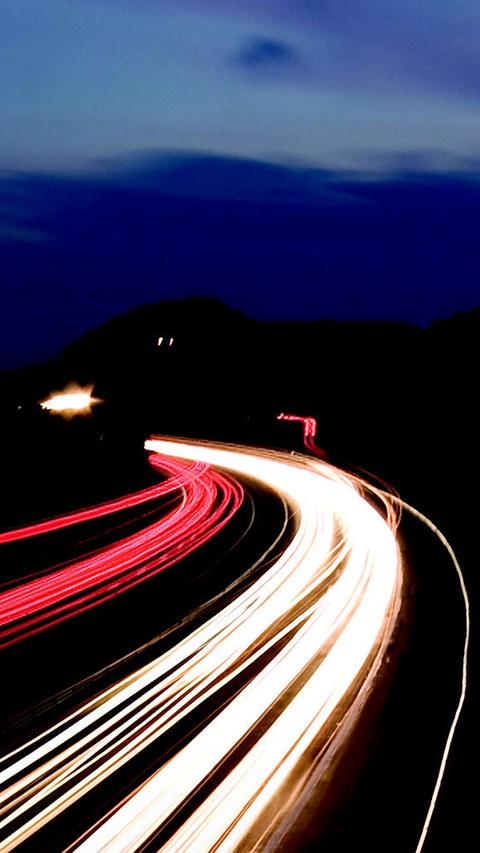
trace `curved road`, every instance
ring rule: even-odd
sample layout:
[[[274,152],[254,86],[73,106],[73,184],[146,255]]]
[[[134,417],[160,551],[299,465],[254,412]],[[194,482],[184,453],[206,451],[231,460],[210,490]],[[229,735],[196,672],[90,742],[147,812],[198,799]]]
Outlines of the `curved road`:
[[[0,639],[5,645],[104,601],[192,552],[230,520],[241,505],[243,489],[239,481],[252,481],[279,494],[295,521],[294,531],[280,555],[267,549],[250,579],[227,596],[224,606],[144,666],[130,673],[0,760],[0,806],[2,851],[10,851],[39,834],[69,808],[91,802],[95,791],[117,783],[116,802],[106,813],[96,813],[92,826],[69,844],[68,849],[109,853],[140,850],[189,851],[278,850],[315,787],[330,770],[362,712],[395,631],[401,607],[402,569],[395,533],[397,520],[394,505],[382,492],[316,459],[270,451],[155,439],[146,444],[154,462],[169,477],[158,488],[135,496],[140,503],[176,489],[181,498],[155,522],[147,523],[144,529],[80,560],[11,586],[0,594]],[[130,498],[92,510],[93,515],[123,509]],[[87,520],[83,512],[53,522],[58,527]],[[38,526],[9,534],[11,539],[46,532]]]

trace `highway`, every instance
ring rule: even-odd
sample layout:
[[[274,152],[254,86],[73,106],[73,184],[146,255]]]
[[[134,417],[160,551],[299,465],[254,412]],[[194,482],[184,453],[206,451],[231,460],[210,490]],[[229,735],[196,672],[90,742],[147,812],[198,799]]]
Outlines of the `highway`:
[[[278,494],[291,532],[279,549],[279,533],[244,570],[242,583],[227,584],[216,608],[202,607],[186,621],[189,629],[145,664],[131,666],[127,674],[103,687],[0,759],[1,850],[5,853],[18,848],[47,850],[45,830],[51,826],[53,838],[59,817],[82,813],[77,828],[70,823],[67,841],[52,841],[52,849],[114,853],[143,850],[190,851],[278,850],[287,842],[314,792],[321,792],[373,692],[396,632],[402,608],[403,568],[396,536],[400,504],[385,492],[310,455],[153,438],[145,445],[162,478],[159,485],[93,508],[3,534],[0,542],[10,544],[103,517],[160,501],[159,517],[146,513],[143,527],[71,562],[37,574],[29,567],[24,578],[0,591],[0,642],[6,647],[23,641],[114,597],[121,596],[214,540],[239,514],[249,484]]]

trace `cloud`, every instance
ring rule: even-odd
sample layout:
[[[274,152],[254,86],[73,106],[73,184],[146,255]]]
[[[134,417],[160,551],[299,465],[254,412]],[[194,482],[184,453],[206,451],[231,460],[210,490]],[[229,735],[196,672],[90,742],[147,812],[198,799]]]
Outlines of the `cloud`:
[[[235,59],[237,65],[250,70],[263,72],[287,68],[295,68],[299,62],[299,57],[298,53],[292,46],[285,42],[277,39],[260,37],[256,37],[248,40],[243,44]]]

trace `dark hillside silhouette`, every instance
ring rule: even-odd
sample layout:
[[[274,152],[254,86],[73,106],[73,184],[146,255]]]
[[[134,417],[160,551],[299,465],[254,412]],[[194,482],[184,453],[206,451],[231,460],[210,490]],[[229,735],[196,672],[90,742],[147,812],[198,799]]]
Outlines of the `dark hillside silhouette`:
[[[425,327],[434,319],[476,306],[480,299],[478,280],[480,215],[478,172],[440,174],[399,170],[380,175],[276,166],[258,161],[184,154],[169,158],[162,152],[155,151],[78,176],[27,174],[0,175],[0,205],[3,227],[0,264],[0,363],[12,367],[53,356],[64,344],[110,317],[158,299],[176,299],[199,294],[218,297],[260,320],[323,318],[345,320],[398,318]]]

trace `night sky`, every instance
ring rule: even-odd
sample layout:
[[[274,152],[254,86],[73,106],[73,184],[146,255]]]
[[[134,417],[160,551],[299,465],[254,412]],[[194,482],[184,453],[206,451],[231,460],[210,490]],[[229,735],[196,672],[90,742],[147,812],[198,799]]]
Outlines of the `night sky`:
[[[480,7],[477,0],[401,0],[178,0],[2,0],[0,7],[1,54],[0,199],[0,367],[13,367],[53,355],[73,337],[134,305],[195,294],[220,296],[231,306],[259,318],[397,319],[421,325],[480,304],[479,262],[480,192]]]

